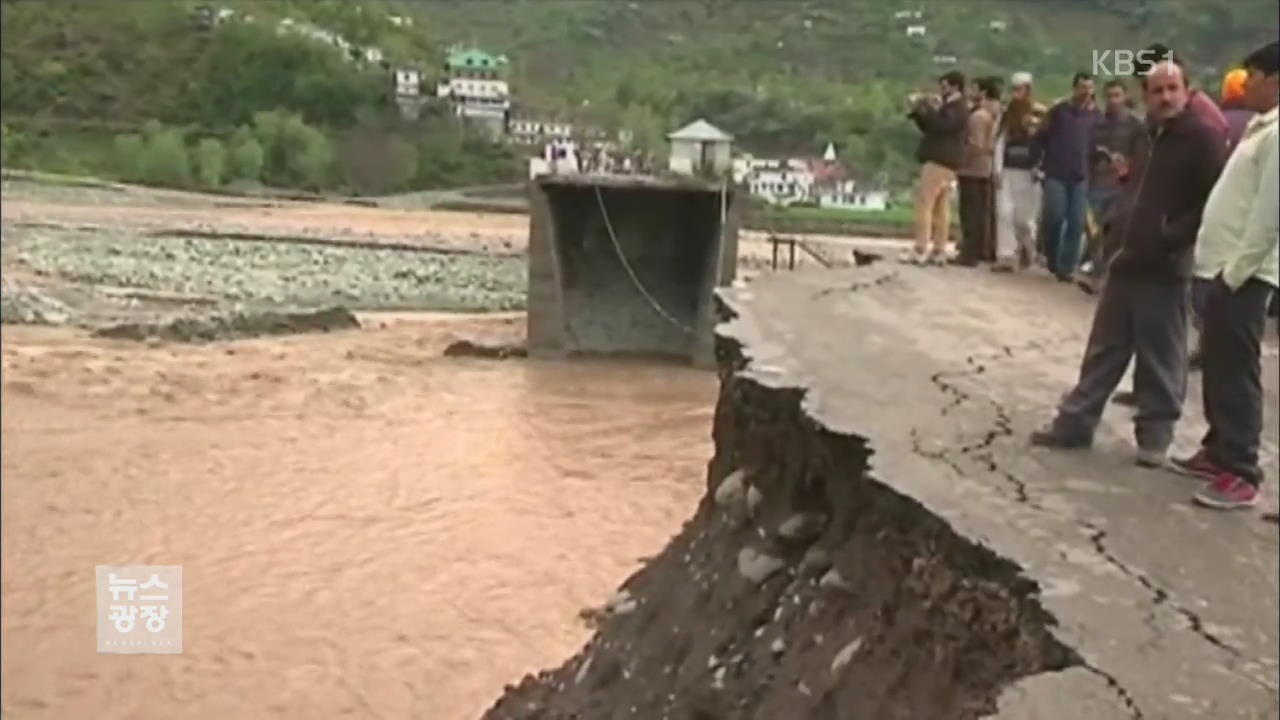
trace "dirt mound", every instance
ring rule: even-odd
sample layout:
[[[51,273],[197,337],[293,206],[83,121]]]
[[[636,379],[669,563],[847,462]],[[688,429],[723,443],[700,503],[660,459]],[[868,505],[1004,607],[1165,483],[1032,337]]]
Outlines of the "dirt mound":
[[[527,357],[527,348],[522,344],[515,343],[489,344],[478,343],[468,340],[459,340],[444,348],[443,355],[447,357],[470,357],[490,359],[522,358]]]
[[[360,324],[354,315],[344,308],[336,307],[319,310],[291,312],[270,311],[254,312],[239,311],[223,315],[213,315],[198,317],[180,317],[161,321],[120,323],[95,330],[93,334],[100,337],[139,340],[151,338],[179,342],[216,341],[262,336],[294,334],[359,328]]]
[[[879,482],[866,471],[870,451],[859,437],[835,434],[817,425],[800,410],[800,392],[767,388],[727,371],[741,362],[736,347],[721,339],[722,383],[714,425],[716,454],[710,465],[707,493],[694,517],[660,555],[624,583],[622,591],[601,610],[587,613],[600,627],[584,649],[560,668],[524,678],[487,711],[486,720],[597,718],[711,719],[976,718],[996,711],[1000,691],[1018,678],[1078,665],[1077,655],[1050,636],[1053,619],[1038,605],[1036,586],[1013,564],[957,533],[915,501]]]

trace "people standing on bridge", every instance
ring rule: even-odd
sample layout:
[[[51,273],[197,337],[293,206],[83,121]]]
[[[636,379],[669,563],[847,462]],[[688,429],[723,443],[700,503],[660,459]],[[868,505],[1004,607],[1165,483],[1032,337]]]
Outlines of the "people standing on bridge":
[[[1207,285],[1202,309],[1203,405],[1209,428],[1197,453],[1187,459],[1173,459],[1173,466],[1184,473],[1210,482],[1193,496],[1198,504],[1217,509],[1240,509],[1256,504],[1263,474],[1257,463],[1263,419],[1263,395],[1260,355],[1269,302],[1280,281],[1280,133],[1277,128],[1277,103],[1280,98],[1280,44],[1272,43],[1246,58],[1247,79],[1242,87],[1243,103],[1260,114],[1249,122],[1208,199],[1195,253],[1195,276]]]
[[[1063,399],[1051,424],[1031,434],[1032,445],[1056,448],[1088,448],[1107,401],[1122,378],[1132,358],[1135,362],[1134,386],[1138,402],[1135,424],[1138,464],[1148,467],[1164,466],[1185,395],[1187,365],[1186,302],[1194,247],[1204,206],[1224,164],[1225,146],[1220,137],[1188,110],[1187,72],[1178,58],[1156,64],[1141,81],[1153,134],[1147,150],[1137,161],[1132,189],[1119,237],[1120,247],[1111,263],[1096,309],[1077,384]]]
[[[1094,129],[1092,154],[1087,189],[1088,205],[1098,230],[1090,234],[1086,256],[1088,260],[1085,270],[1088,289],[1094,293],[1098,290],[1108,257],[1106,252],[1105,229],[1109,222],[1112,207],[1121,190],[1121,183],[1135,157],[1141,152],[1146,136],[1143,122],[1132,112],[1127,88],[1123,80],[1115,77],[1104,85],[1105,108]]]
[[[1079,72],[1072,79],[1073,96],[1052,106],[1038,136],[1044,147],[1044,182],[1042,216],[1045,251],[1049,271],[1063,282],[1071,281],[1081,257],[1081,244],[1086,214],[1086,186],[1092,147],[1091,139],[1100,116],[1092,102],[1094,78],[1089,73]]]
[[[962,236],[957,261],[960,265],[973,266],[988,259],[989,248],[993,246],[994,229],[992,219],[994,152],[1001,111],[1000,100],[1000,80],[993,78],[980,78],[972,82],[963,159],[958,171],[959,207]]]
[[[1035,256],[1036,228],[1040,205],[1040,186],[1035,174],[1041,160],[1041,145],[1034,141],[1035,121],[1029,96],[1011,100],[1001,119],[994,158],[994,174],[997,196],[997,259],[991,270],[999,272],[1010,272],[1020,267],[1027,267]]]
[[[948,262],[948,247],[950,232],[950,197],[964,153],[968,114],[964,94],[965,76],[957,71],[951,71],[939,77],[940,96],[911,95],[908,100],[910,107],[909,116],[923,133],[915,156],[922,165],[916,195],[915,246],[901,258],[904,262],[942,265]]]

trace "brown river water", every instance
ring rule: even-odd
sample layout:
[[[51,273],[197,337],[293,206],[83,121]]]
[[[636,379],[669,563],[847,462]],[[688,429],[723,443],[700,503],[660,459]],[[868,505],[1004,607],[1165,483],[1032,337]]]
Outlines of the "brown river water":
[[[1,711],[5,718],[420,718],[448,720],[476,717],[522,674],[559,664],[589,637],[578,611],[601,603],[681,526],[702,495],[716,382],[708,372],[646,364],[503,362],[441,358],[440,351],[450,338],[507,339],[522,335],[522,321],[387,318],[357,332],[194,346],[105,341],[67,330],[6,327],[3,332],[2,505],[3,658]],[[183,566],[183,653],[176,655],[117,655],[96,653],[94,567],[102,563]]]

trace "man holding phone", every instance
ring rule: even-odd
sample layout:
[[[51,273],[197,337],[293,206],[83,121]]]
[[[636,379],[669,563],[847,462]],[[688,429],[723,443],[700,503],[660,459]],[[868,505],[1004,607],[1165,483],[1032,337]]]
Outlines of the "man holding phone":
[[[1087,275],[1094,291],[1101,280],[1108,259],[1101,229],[1108,223],[1112,206],[1119,194],[1130,165],[1142,150],[1146,136],[1142,121],[1132,112],[1127,88],[1123,80],[1116,78],[1107,82],[1104,88],[1105,108],[1094,129],[1092,161],[1090,167],[1087,195],[1089,206],[1099,230],[1091,234],[1087,256],[1089,263]]]

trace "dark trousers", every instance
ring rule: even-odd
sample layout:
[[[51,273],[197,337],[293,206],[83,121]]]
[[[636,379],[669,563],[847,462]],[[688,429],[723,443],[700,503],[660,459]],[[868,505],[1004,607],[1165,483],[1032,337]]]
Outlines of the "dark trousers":
[[[1090,188],[1087,193],[1088,204],[1094,220],[1094,231],[1088,234],[1088,241],[1085,254],[1092,264],[1090,274],[1095,283],[1100,282],[1104,275],[1106,266],[1110,259],[1110,253],[1107,247],[1105,228],[1110,218],[1110,211],[1120,193],[1118,189],[1108,188]]]
[[[1104,284],[1097,305],[1077,384],[1062,401],[1054,425],[1057,432],[1069,437],[1092,437],[1108,400],[1123,377],[1131,359],[1135,361],[1134,384],[1138,410],[1135,416],[1135,437],[1139,446],[1145,450],[1164,451],[1171,444],[1185,395],[1187,366],[1187,283],[1155,283],[1112,274]]]
[[[1210,428],[1201,443],[1209,460],[1219,467],[1255,484],[1259,484],[1263,476],[1258,464],[1259,442],[1263,420],[1263,395],[1260,356],[1268,306],[1273,290],[1271,286],[1257,279],[1251,279],[1234,292],[1220,280],[1214,280],[1205,297],[1202,319],[1203,407]]]
[[[959,255],[960,261],[974,263],[984,260],[992,243],[993,227],[991,220],[992,194],[993,186],[990,178],[959,176],[958,180],[960,221],[962,233],[962,239]]]

